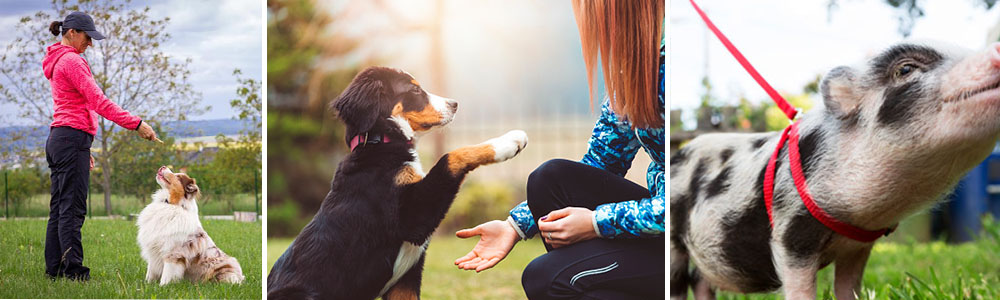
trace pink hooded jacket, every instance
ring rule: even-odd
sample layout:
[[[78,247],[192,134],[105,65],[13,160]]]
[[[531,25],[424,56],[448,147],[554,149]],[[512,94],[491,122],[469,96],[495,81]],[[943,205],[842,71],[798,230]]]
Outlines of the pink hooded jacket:
[[[48,47],[46,56],[43,61],[43,69],[45,77],[50,81],[54,106],[53,121],[49,127],[67,126],[78,129],[93,135],[97,133],[98,119],[98,114],[127,129],[137,130],[141,123],[141,119],[124,110],[106,97],[103,92],[97,85],[89,65],[73,47],[57,43]]]

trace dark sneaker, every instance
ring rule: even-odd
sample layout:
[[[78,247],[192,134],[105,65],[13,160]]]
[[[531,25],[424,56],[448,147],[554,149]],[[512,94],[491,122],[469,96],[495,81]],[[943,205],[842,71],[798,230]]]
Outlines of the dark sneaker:
[[[75,274],[68,274],[67,273],[66,278],[73,281],[79,281],[84,282],[89,281],[90,278],[89,273]]]

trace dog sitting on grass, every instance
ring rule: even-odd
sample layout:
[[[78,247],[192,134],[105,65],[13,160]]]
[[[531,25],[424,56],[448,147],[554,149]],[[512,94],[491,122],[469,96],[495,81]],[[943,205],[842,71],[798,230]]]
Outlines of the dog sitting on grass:
[[[227,255],[218,248],[201,226],[196,200],[200,195],[200,191],[194,179],[183,173],[173,173],[166,167],[161,167],[157,173],[156,181],[162,187],[152,195],[153,201],[142,210],[138,218],[138,241],[143,259],[147,262],[146,282],[159,282],[161,286],[183,278],[196,282],[214,281],[238,284],[245,280],[240,265],[236,259]]]

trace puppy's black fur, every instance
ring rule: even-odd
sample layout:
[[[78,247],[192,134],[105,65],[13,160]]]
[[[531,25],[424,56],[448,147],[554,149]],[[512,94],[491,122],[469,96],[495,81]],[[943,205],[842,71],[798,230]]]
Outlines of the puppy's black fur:
[[[393,69],[372,67],[359,74],[333,105],[347,127],[347,141],[356,135],[387,135],[391,141],[386,143],[360,145],[341,162],[334,178],[331,189],[315,216],[273,266],[268,277],[268,299],[373,299],[379,296],[386,298],[418,298],[424,254],[420,252],[418,261],[383,295],[378,294],[393,275],[394,264],[402,244],[424,245],[440,222],[451,204],[467,171],[452,169],[459,157],[448,153],[421,179],[399,180],[414,171],[406,164],[414,159],[408,137],[398,124],[388,119],[394,113],[419,112],[429,108],[429,95],[407,74]],[[407,121],[425,130],[440,124],[432,124],[426,119]]]

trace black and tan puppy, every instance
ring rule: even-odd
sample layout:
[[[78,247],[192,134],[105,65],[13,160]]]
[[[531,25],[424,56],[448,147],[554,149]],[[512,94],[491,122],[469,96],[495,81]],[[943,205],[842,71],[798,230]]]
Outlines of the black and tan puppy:
[[[315,216],[272,267],[267,282],[269,299],[373,299],[380,296],[386,299],[418,299],[424,255],[430,236],[443,218],[467,173],[481,165],[504,161],[515,156],[528,143],[524,131],[513,131],[478,145],[463,147],[448,153],[425,175],[420,164],[414,146],[419,135],[451,121],[457,108],[457,102],[428,93],[408,74],[399,70],[381,67],[371,67],[358,74],[333,105],[346,125],[346,138],[353,151],[339,165],[330,191]]]

